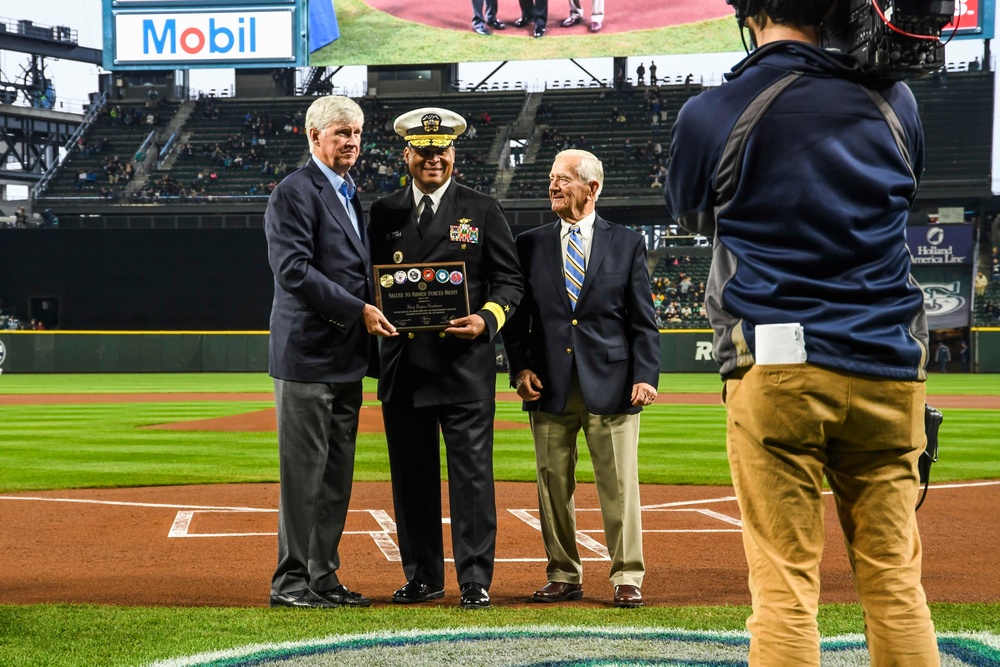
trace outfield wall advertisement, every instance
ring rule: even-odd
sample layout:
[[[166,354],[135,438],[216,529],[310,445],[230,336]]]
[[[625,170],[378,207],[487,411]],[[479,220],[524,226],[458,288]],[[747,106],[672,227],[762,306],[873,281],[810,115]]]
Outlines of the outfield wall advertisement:
[[[974,275],[974,261],[973,224],[943,224],[927,226],[913,226],[907,228],[907,244],[912,257],[912,274],[922,288],[930,330],[938,330],[969,327],[971,320],[972,285]]]

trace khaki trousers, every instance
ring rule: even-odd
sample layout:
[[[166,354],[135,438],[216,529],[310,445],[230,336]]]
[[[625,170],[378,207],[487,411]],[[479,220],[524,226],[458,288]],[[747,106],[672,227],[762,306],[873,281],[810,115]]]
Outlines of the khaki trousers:
[[[602,22],[604,17],[604,0],[593,0],[592,4],[591,21]],[[582,17],[583,13],[582,0],[569,0],[570,10],[570,17]]]
[[[611,560],[610,580],[612,585],[631,585],[641,587],[644,573],[637,456],[640,414],[593,415],[586,410],[575,374],[565,410],[560,413],[529,412],[535,447],[541,530],[548,560],[547,577],[550,582],[582,583],[583,569],[578,549],[574,497],[576,485],[577,435],[582,429],[592,460],[607,546]]]
[[[926,442],[923,421],[925,384],[854,375],[805,364],[752,366],[742,379],[727,379],[723,396],[728,410],[727,451],[743,523],[742,534],[748,565],[753,611],[746,625],[751,634],[750,666],[819,666],[819,634],[816,620],[820,590],[819,567],[824,541],[822,484],[824,472],[833,492],[858,595],[864,610],[867,643],[872,666],[937,667],[940,663],[935,634],[921,583],[921,548],[914,508],[919,490],[917,462]]]

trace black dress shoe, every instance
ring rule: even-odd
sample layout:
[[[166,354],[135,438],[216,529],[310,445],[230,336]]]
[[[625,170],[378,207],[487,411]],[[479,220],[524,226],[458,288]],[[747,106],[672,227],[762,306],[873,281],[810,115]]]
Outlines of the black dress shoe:
[[[549,582],[540,589],[535,591],[533,595],[533,600],[540,602],[558,602],[581,599],[583,595],[582,584],[578,584],[559,582]]]
[[[405,604],[426,602],[434,599],[438,599],[444,597],[444,590],[435,590],[427,584],[415,581],[409,581],[402,588],[394,592],[391,602]]]
[[[495,18],[487,21],[487,25],[497,30],[503,30],[506,28],[506,24],[499,20]]]
[[[354,607],[367,607],[371,605],[371,600],[359,593],[351,591],[342,585],[338,585],[337,587],[328,591],[316,591],[315,594],[320,597],[335,605],[349,606]]]
[[[520,17],[514,21],[514,26],[518,28],[522,28],[526,27],[531,24],[531,20],[524,17]]]
[[[582,22],[582,16],[571,16],[561,21],[560,26],[566,28],[571,27],[578,24]]]
[[[481,35],[488,36],[492,33],[483,25],[473,26],[473,31]]]
[[[312,591],[308,589],[296,591],[270,595],[270,607],[311,608],[337,608],[339,605],[316,594]]]
[[[482,609],[489,608],[491,604],[490,598],[485,588],[481,585],[477,583],[472,582],[461,585],[461,596],[460,607],[464,609]]]
[[[534,38],[539,38],[543,37],[546,33],[545,27],[541,26],[537,26],[534,28],[533,35]]]

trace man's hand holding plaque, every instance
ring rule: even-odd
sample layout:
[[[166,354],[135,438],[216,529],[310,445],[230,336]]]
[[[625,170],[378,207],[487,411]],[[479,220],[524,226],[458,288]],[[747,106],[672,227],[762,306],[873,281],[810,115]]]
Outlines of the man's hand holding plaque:
[[[394,264],[374,266],[376,285],[376,304],[397,331],[417,330],[444,330],[462,337],[470,337],[476,322],[471,322],[466,277],[465,262],[433,262],[413,265]]]

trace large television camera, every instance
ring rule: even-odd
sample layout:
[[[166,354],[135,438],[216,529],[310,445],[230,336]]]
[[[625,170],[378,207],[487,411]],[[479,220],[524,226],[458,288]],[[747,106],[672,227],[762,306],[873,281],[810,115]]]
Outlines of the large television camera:
[[[840,0],[833,14],[824,21],[821,45],[853,56],[859,63],[863,71],[877,77],[896,79],[930,72],[945,66],[944,47],[940,39],[942,29],[953,19],[955,8],[955,0]]]
[[[863,72],[874,77],[897,79],[938,70],[944,65],[944,46],[940,39],[942,29],[954,16],[955,0],[832,0],[833,12],[822,21],[821,46],[851,55],[858,61]],[[748,18],[767,8],[767,0],[726,0],[735,9],[737,21],[742,28]]]

